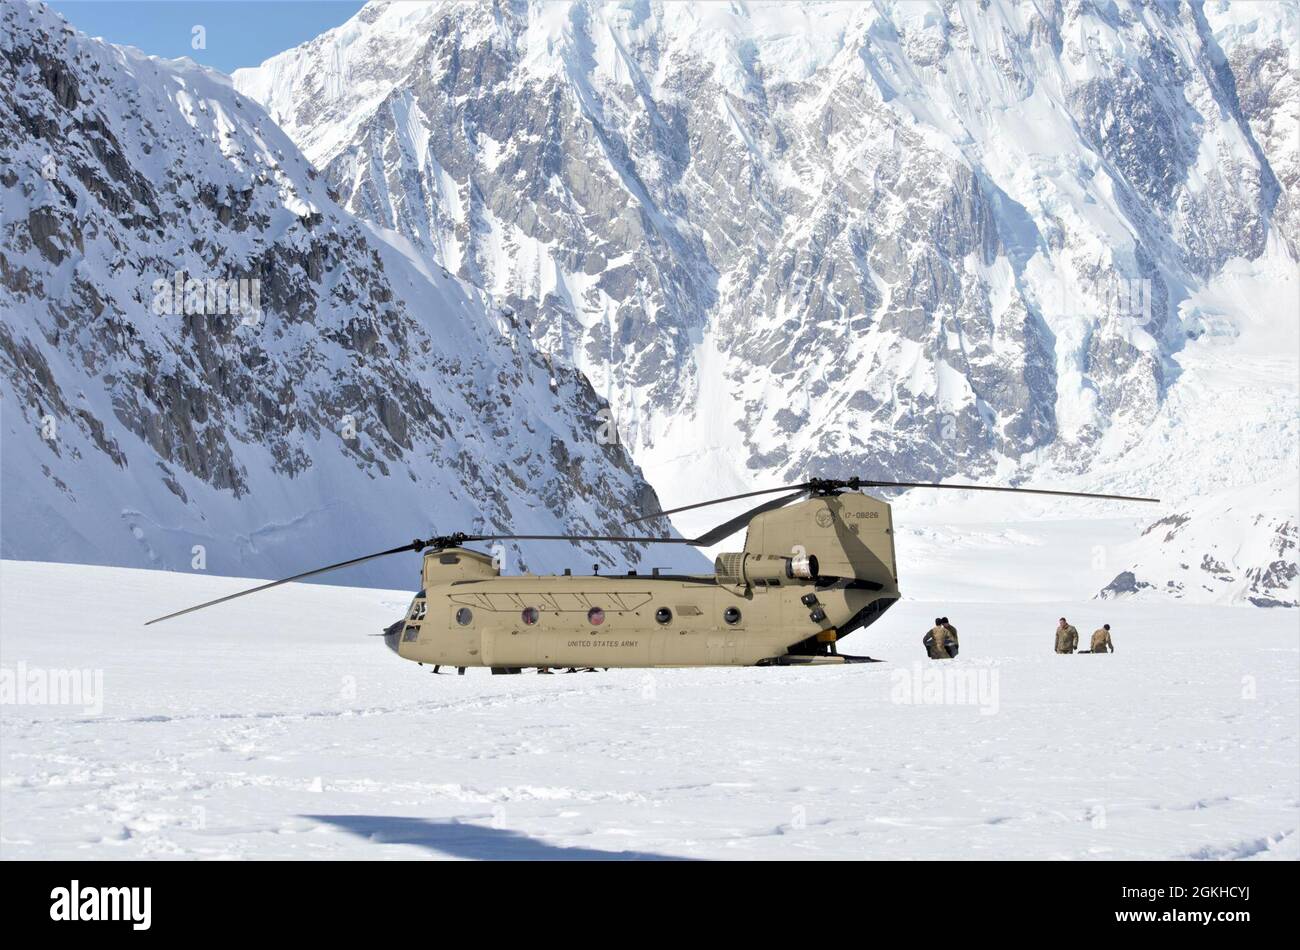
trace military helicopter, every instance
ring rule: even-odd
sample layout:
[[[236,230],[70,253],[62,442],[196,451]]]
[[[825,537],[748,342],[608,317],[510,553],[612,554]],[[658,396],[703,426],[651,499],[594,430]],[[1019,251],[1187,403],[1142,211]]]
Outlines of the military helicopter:
[[[288,583],[398,553],[423,552],[420,588],[404,617],[382,633],[388,647],[405,659],[437,667],[488,667],[495,673],[518,673],[523,669],[818,665],[875,662],[871,657],[840,654],[838,641],[878,620],[900,597],[890,504],[861,490],[914,488],[1010,492],[1144,502],[1156,499],[1062,491],[962,484],[852,479],[813,478],[802,483],[742,493],[659,512],[629,521],[628,525],[724,502],[778,494],[695,538],[600,535],[451,534],[426,539],[297,574],[156,618],[156,623]],[[628,572],[624,575],[502,575],[491,556],[465,546],[473,542],[516,541],[604,542],[711,546],[747,527],[743,550],[718,554],[712,575]]]

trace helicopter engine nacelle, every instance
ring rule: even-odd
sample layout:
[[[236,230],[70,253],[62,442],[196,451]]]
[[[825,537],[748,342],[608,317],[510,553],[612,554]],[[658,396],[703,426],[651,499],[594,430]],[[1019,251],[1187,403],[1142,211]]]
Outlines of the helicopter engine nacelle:
[[[803,553],[792,556],[773,555],[745,552],[725,552],[715,558],[714,571],[720,584],[739,587],[750,586],[756,581],[781,582],[794,579],[811,580],[816,579],[819,566],[816,556]]]

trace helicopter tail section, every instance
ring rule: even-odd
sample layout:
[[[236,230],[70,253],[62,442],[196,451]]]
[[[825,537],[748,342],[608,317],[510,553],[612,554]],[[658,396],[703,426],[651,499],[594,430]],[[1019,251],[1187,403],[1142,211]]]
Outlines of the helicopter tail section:
[[[854,492],[813,497],[787,507],[758,515],[750,522],[744,550],[749,554],[800,556],[815,560],[817,576],[877,586],[882,596],[897,595],[897,579],[891,509],[889,504],[868,495]]]
[[[781,664],[842,663],[834,644],[849,634],[876,621],[899,597],[891,509],[889,503],[859,492],[831,492],[755,516],[750,523],[745,542],[744,567],[752,561],[782,557],[789,563],[791,579],[797,564],[811,571],[812,589],[800,598],[800,608],[790,618],[796,630],[805,623],[801,610],[822,628],[790,644],[785,655],[772,660]]]

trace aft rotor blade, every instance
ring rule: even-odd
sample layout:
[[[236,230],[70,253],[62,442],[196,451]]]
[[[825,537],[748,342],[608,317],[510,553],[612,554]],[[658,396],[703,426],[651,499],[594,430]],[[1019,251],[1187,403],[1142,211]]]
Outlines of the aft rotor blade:
[[[780,492],[786,492],[796,489],[804,490],[808,485],[786,485],[772,488],[753,491],[714,499],[657,512],[630,520],[626,524],[632,524],[685,511],[741,499]]]
[[[474,539],[483,541],[506,540],[547,541],[634,543],[695,544],[693,540],[684,538],[662,537],[614,536],[579,535],[532,535],[502,534],[480,536]]]
[[[1157,503],[1160,499],[1134,496],[1013,487],[944,483],[930,483],[863,480],[858,482],[861,487],[954,489],[959,490],[1013,492],[1060,496]]]
[[[760,504],[695,538],[626,536],[566,535],[503,535],[481,536],[480,540],[502,540],[596,542],[634,543],[648,544],[659,543],[707,547],[723,539],[743,527],[756,515],[785,506],[806,494],[806,489],[800,488],[782,498]],[[747,497],[768,492],[755,492],[733,498]],[[727,499],[720,499],[706,504],[713,504]]]
[[[421,550],[427,542],[415,541],[406,545],[352,559],[301,573],[203,603],[150,620],[144,625],[149,625],[203,609],[228,601],[295,581],[393,554]]]
[[[747,525],[752,518],[763,513],[781,508],[805,496],[807,490],[801,489],[793,493],[777,499],[765,502],[719,525],[702,535],[690,541],[692,545],[708,547],[724,539]]]
[[[714,499],[653,513],[627,522],[631,524],[725,502],[777,492],[790,491],[831,493],[841,490],[854,490],[862,488],[920,488],[1029,493],[1047,495],[1156,503],[1159,499],[1142,497],[1028,488],[945,483],[934,483],[869,480],[855,477],[848,479],[811,479],[806,482],[765,489]]]
[[[482,540],[536,540],[559,541],[594,541],[649,544],[653,543],[684,544],[692,546],[707,547],[729,536],[744,526],[756,515],[785,506],[806,494],[806,488],[799,488],[794,492],[775,500],[765,502],[713,528],[696,538],[613,536],[552,535],[496,535]],[[733,497],[737,498],[768,493],[764,491]],[[713,504],[717,501],[702,504]]]

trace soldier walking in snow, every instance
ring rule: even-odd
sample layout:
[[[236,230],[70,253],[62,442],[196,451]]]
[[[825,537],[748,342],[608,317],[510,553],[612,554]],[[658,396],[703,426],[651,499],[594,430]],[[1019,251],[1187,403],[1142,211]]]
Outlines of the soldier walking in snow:
[[[1055,632],[1055,652],[1059,654],[1072,654],[1078,649],[1078,633],[1077,628],[1067,622],[1066,618],[1061,617]]]
[[[1110,634],[1110,624],[1104,624],[1102,628],[1097,629],[1093,634],[1091,638],[1091,653],[1113,653],[1114,649]]]

